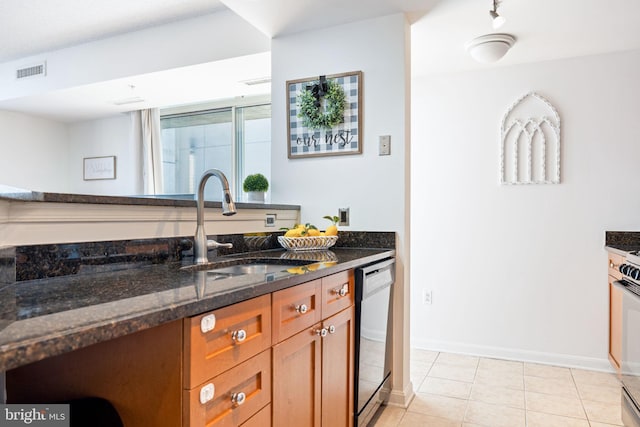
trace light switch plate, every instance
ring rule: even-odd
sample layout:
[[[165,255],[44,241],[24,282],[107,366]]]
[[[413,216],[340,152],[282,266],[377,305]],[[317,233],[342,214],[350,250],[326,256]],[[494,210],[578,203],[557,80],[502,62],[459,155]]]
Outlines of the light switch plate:
[[[390,135],[382,135],[380,136],[379,137],[379,155],[381,156],[386,155],[390,155]]]

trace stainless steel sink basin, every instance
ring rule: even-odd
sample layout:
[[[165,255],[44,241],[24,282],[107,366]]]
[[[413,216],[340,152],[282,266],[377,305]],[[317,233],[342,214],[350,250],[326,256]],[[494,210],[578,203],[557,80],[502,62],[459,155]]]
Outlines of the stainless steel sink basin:
[[[239,275],[246,274],[264,274],[282,271],[293,268],[296,268],[300,265],[294,264],[278,264],[258,263],[256,264],[249,264],[237,265],[207,270],[209,273],[222,274]]]
[[[182,267],[181,270],[186,271],[205,271],[208,273],[217,275],[221,278],[241,275],[256,274],[260,275],[279,272],[298,268],[316,263],[316,261],[311,260],[296,260],[272,258],[235,258],[237,259],[220,260],[203,264],[198,264]]]

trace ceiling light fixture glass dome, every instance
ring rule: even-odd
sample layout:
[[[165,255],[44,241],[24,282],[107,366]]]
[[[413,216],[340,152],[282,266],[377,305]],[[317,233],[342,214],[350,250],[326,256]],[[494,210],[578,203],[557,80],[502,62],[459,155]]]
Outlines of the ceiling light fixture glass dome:
[[[509,34],[501,33],[494,33],[478,37],[466,43],[465,48],[476,61],[483,63],[490,63],[498,61],[500,59],[506,54],[516,41],[515,37]]]

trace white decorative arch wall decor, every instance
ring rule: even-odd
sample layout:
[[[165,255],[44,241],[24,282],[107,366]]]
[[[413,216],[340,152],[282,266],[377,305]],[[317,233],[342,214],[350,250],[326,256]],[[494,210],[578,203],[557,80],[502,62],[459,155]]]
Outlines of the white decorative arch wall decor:
[[[561,143],[560,120],[558,112],[550,102],[535,92],[529,92],[515,101],[504,114],[501,125],[501,155],[500,162],[501,184],[560,184],[560,163]]]

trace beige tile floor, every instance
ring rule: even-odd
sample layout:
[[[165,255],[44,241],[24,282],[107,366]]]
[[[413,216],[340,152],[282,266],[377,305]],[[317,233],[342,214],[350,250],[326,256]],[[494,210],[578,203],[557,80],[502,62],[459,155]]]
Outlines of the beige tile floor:
[[[376,427],[589,427],[621,426],[620,411],[620,386],[615,374],[521,362],[418,350],[411,350],[411,379],[417,396],[407,409],[389,406],[382,410],[376,420],[370,424]]]

